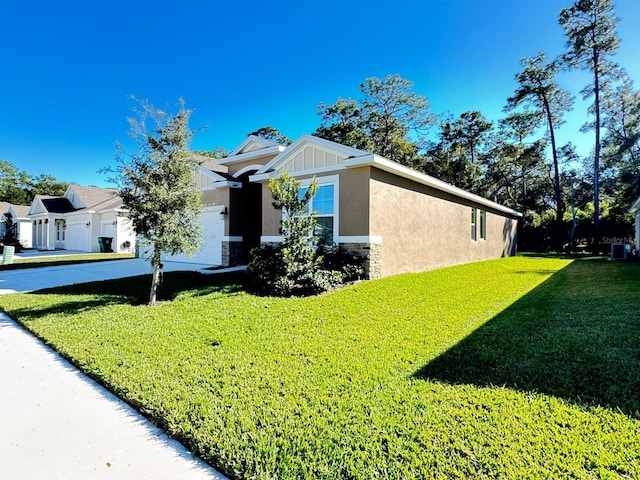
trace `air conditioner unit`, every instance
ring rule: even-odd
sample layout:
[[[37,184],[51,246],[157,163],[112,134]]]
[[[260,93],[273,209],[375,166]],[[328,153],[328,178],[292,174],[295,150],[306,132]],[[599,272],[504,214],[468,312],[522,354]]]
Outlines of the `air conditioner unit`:
[[[611,244],[611,260],[628,260],[631,256],[631,244],[625,244],[619,243],[621,244]]]

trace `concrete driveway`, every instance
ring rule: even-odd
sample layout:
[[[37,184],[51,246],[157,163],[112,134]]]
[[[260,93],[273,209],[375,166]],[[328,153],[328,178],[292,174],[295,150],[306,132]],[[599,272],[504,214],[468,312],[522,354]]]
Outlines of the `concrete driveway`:
[[[81,264],[54,266],[16,270],[0,271],[0,294],[24,292],[73,284],[128,277],[152,273],[149,261],[139,258],[134,259],[116,260]],[[221,273],[238,269],[238,267],[219,270],[205,270],[209,265],[175,262],[164,262],[164,272],[177,271],[196,271],[209,274]]]
[[[6,315],[0,311],[0,479],[34,479],[77,480],[96,479],[221,480],[226,478],[187,450],[128,405],[81,372]],[[8,271],[0,271],[0,291],[5,294],[91,281],[110,279],[150,273],[150,265],[142,259],[133,259]],[[166,262],[165,271],[190,270],[202,271],[206,265]],[[219,273],[225,270],[208,271],[202,273]]]

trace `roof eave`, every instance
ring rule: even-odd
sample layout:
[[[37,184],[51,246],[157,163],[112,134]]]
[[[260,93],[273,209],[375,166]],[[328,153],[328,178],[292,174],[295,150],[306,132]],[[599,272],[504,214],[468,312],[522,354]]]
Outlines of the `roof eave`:
[[[514,216],[518,218],[522,218],[523,214],[514,210],[487,199],[479,196],[427,175],[374,154],[365,156],[347,159],[342,164],[347,168],[355,168],[369,166],[377,168],[435,189],[495,210]]]
[[[275,145],[277,146],[268,147],[261,149],[227,157],[218,161],[218,165],[228,165],[233,163],[242,162],[266,156],[275,154],[276,155],[280,153],[287,148],[281,145]]]

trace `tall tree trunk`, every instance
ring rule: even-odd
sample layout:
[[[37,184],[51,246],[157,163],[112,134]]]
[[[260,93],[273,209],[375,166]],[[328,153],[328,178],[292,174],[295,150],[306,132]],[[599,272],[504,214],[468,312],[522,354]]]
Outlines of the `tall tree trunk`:
[[[554,224],[554,235],[553,242],[558,252],[562,250],[562,241],[563,237],[562,233],[563,227],[563,217],[564,211],[562,201],[559,174],[559,165],[557,153],[554,124],[550,105],[546,96],[542,96],[543,104],[547,119],[551,143],[553,163],[554,173],[554,194],[556,206],[556,218]]]
[[[162,266],[160,262],[160,258],[161,252],[154,244],[154,248],[151,260],[151,264],[153,269],[151,289],[150,293],[149,302],[151,304],[157,302],[157,292],[160,281]]]
[[[598,50],[594,47],[593,52],[594,84],[594,93],[595,97],[594,104],[595,110],[595,137],[594,170],[594,230],[593,247],[595,253],[600,253],[600,216],[599,193],[600,156],[600,101],[599,78],[599,67]]]

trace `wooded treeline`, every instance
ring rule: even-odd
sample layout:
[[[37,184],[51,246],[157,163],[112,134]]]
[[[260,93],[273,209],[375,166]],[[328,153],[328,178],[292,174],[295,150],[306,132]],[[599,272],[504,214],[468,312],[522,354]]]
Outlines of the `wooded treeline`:
[[[432,113],[427,98],[414,92],[412,83],[398,75],[366,79],[360,86],[360,98],[339,98],[332,104],[321,103],[318,107],[320,123],[313,135],[375,153],[512,208],[524,214],[519,233],[519,249],[560,251],[585,246],[594,251],[600,251],[607,238],[632,238],[633,226],[629,208],[640,195],[640,93],[615,57],[618,48],[617,19],[612,0],[577,0],[559,13],[558,22],[565,34],[565,51],[556,58],[548,58],[544,52],[529,52],[532,56],[522,58],[513,94],[505,99],[504,117],[491,122],[480,111],[466,111],[457,116]],[[62,195],[68,186],[49,175],[31,176],[8,162],[0,161],[0,199],[16,204],[29,204],[36,194]],[[593,131],[593,150],[587,158],[579,158],[573,143],[558,145],[556,132],[564,127],[566,113],[573,109],[576,95],[581,95],[591,105],[584,113],[583,131]],[[560,73],[577,70],[587,72],[589,80],[579,92],[566,91],[557,79]],[[251,133],[286,145],[292,141],[270,125]],[[222,147],[209,152],[195,152],[218,158],[228,154]]]
[[[614,57],[619,43],[616,28],[618,22],[612,0],[579,0],[559,13],[558,21],[566,36],[565,52],[550,60],[543,52],[521,59],[522,70],[515,75],[516,87],[512,95],[505,100],[504,117],[495,122],[487,120],[480,111],[466,111],[458,116],[431,113],[427,98],[412,91],[414,84],[398,75],[366,79],[360,86],[360,99],[340,98],[331,105],[321,103],[317,109],[322,122],[313,134],[346,145],[373,152],[524,213],[519,239],[521,249],[560,251],[586,245],[593,250],[600,250],[603,237],[632,237],[632,220],[628,210],[640,193],[640,93]],[[563,127],[565,114],[573,108],[576,93],[591,101],[582,130],[594,131],[593,153],[587,158],[579,158],[572,143],[558,145],[555,134]],[[590,80],[580,92],[568,92],[558,83],[558,74],[573,70],[588,71]],[[252,133],[281,142],[289,140],[273,127],[266,127]]]
[[[33,175],[21,170],[15,165],[7,161],[0,160],[0,201],[6,202],[16,205],[30,205],[36,195],[43,195],[62,196],[68,187],[68,183],[59,181],[53,176],[46,174]]]

